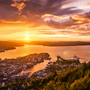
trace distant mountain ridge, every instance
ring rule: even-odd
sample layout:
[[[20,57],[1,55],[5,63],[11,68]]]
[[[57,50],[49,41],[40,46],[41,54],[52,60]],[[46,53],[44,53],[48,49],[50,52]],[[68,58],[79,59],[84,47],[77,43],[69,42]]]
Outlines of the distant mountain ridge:
[[[73,46],[86,45],[90,45],[90,42],[86,42],[76,41],[55,41],[57,42],[53,41],[52,42],[50,41],[34,41],[30,42],[26,42],[26,44],[37,45],[50,46]]]

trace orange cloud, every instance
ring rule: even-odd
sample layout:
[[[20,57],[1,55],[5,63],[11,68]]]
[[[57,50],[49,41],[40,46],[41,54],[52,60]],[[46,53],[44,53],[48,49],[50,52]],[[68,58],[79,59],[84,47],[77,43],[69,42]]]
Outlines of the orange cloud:
[[[1,3],[0,4],[1,9],[0,10],[0,19],[3,20],[1,19],[8,21],[8,20],[17,21],[25,21],[31,26],[33,23],[33,27],[37,26],[37,27],[42,25],[46,25],[47,24],[44,20],[44,17],[47,18],[47,15],[50,19],[53,18],[55,19],[53,20],[57,19],[57,22],[60,18],[62,22],[62,18],[64,20],[65,18],[59,16],[64,15],[71,14],[80,12],[82,10],[73,10],[73,7],[65,8],[66,9],[61,9],[61,7],[65,4],[67,4],[74,1],[67,2],[67,0],[62,1],[64,0],[8,0],[10,1],[6,0],[0,0]],[[19,15],[18,15],[17,11],[18,12],[19,9]],[[59,4],[60,3],[62,4]],[[51,15],[52,14],[54,15]]]
[[[26,6],[25,3],[18,3],[14,2],[16,3],[10,5],[13,7],[19,8],[17,9],[20,11],[19,15],[20,13],[21,15],[21,10]]]
[[[76,15],[73,15],[67,19],[62,19],[58,21],[51,19],[47,21],[47,25],[53,28],[60,29],[67,29],[71,27],[72,26],[76,25],[79,26],[77,25],[81,26],[83,24],[85,24],[90,23],[90,12],[87,13],[78,15],[74,14]],[[87,30],[83,28],[79,28],[81,29],[77,29],[79,30],[83,29],[81,30]],[[47,16],[52,16],[50,15],[44,15]],[[82,26],[84,27],[85,27],[87,26]],[[74,29],[76,30],[75,27]],[[89,27],[88,29],[90,30]],[[43,17],[44,17],[44,16],[43,15]]]
[[[10,21],[0,20],[1,22],[8,23],[12,23],[16,24],[21,23],[25,23],[27,22],[17,21]]]
[[[25,1],[23,2],[27,1],[31,1],[29,0],[11,0],[14,2],[18,2]]]
[[[79,20],[85,20],[85,19],[83,15],[79,16],[81,15],[76,15],[76,14],[72,16],[72,19],[77,20],[81,19]]]
[[[78,15],[74,15],[73,14],[72,19],[75,20],[74,24],[78,24],[89,23],[90,22],[90,18],[89,13],[85,13],[85,14]]]
[[[45,14],[44,16],[43,14],[41,18],[50,17],[51,17],[59,19],[67,19],[67,17],[62,17],[54,15],[49,14]]]

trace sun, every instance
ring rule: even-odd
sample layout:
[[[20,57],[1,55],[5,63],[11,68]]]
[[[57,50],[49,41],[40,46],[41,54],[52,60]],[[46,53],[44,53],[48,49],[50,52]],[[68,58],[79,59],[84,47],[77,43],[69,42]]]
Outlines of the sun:
[[[26,37],[26,40],[29,40],[29,37]]]

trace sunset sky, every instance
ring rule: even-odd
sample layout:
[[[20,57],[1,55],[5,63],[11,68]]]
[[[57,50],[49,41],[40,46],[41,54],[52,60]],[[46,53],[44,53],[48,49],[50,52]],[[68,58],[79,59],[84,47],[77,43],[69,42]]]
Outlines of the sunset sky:
[[[0,0],[0,40],[20,40],[39,41],[77,41],[90,41],[90,0]]]

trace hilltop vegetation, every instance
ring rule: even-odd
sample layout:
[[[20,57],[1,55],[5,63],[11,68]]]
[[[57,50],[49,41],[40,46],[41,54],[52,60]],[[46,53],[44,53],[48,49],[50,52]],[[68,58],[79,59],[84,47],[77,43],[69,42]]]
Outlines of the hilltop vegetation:
[[[84,63],[83,66],[82,66],[78,68],[74,68],[64,71],[60,73],[56,73],[56,72],[53,74],[47,77],[42,80],[38,79],[40,80],[37,79],[32,81],[31,88],[34,88],[36,90],[90,90],[90,61],[88,64]],[[29,87],[26,88],[29,90]]]
[[[7,90],[8,88],[12,88],[12,89],[13,90],[21,90],[19,89],[24,90],[90,90],[90,61],[89,63],[85,64],[87,63],[83,63],[83,65],[81,67],[68,69],[68,70],[58,73],[55,72],[55,73],[49,76],[48,76],[43,79],[34,79],[30,82],[29,80],[26,81],[22,80],[22,82],[14,82],[13,84],[4,86],[5,87],[1,87],[2,89],[3,90]],[[22,86],[24,85],[25,87]],[[15,87],[13,88],[11,87]]]

